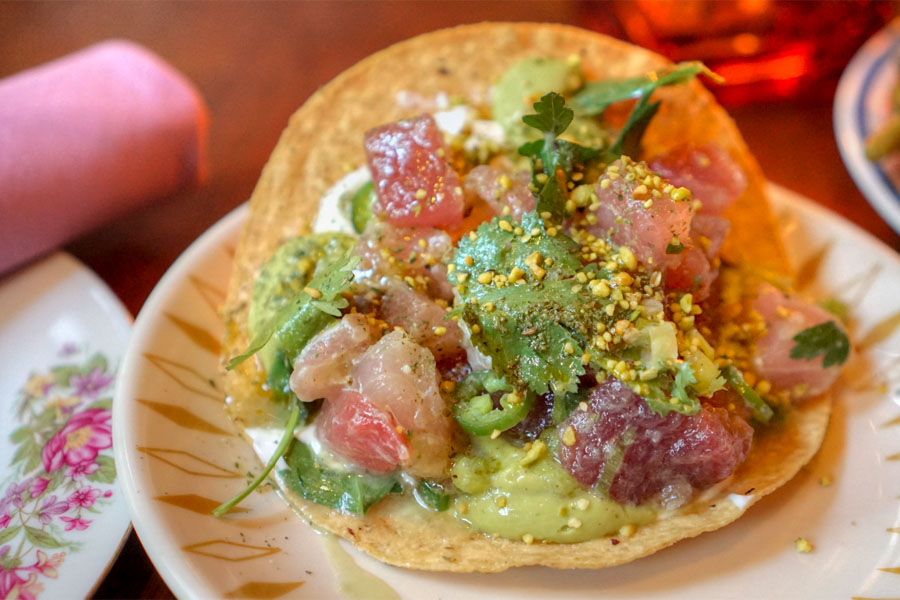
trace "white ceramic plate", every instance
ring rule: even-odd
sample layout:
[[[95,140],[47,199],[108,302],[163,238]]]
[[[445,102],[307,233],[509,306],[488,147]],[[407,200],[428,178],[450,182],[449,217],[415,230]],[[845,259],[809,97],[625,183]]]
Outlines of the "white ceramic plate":
[[[129,531],[129,514],[117,483],[112,454],[111,409],[116,370],[126,347],[131,327],[131,316],[107,286],[91,271],[67,254],[58,253],[0,280],[0,598],[76,598],[90,595],[113,562]]]
[[[844,162],[853,179],[867,200],[896,231],[900,233],[900,194],[897,190],[900,183],[900,160],[892,156],[880,163],[870,162],[865,155],[865,139],[880,128],[891,116],[891,98],[900,74],[900,20],[895,20],[863,45],[847,66],[839,82],[834,101],[834,125],[837,144]]]
[[[292,514],[275,493],[252,494],[240,512],[218,521],[207,512],[242,488],[259,466],[244,441],[235,434],[225,416],[216,365],[221,324],[216,309],[224,297],[236,236],[246,211],[240,208],[205,234],[176,262],[150,297],[137,320],[133,340],[123,366],[114,415],[117,457],[137,532],[167,584],[181,598],[237,597],[368,598],[385,584],[404,598],[648,598],[673,599],[898,597],[900,589],[900,528],[900,499],[900,409],[895,392],[900,374],[900,259],[877,240],[830,213],[782,188],[773,188],[775,206],[802,282],[819,294],[833,295],[851,305],[858,350],[839,393],[840,397],[822,452],[794,480],[753,507],[736,523],[624,566],[600,571],[556,571],[544,568],[517,569],[494,575],[452,575],[410,571],[384,565],[308,527]],[[797,537],[808,537],[816,551],[802,555],[793,548]],[[360,578],[357,565],[382,581]],[[818,483],[826,475],[834,481],[829,487]]]

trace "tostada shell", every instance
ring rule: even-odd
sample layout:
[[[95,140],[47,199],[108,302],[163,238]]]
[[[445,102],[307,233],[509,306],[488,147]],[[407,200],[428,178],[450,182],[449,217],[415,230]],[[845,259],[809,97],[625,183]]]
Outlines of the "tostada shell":
[[[254,282],[262,265],[287,238],[310,231],[320,198],[349,168],[364,164],[363,135],[367,129],[418,113],[397,103],[397,92],[410,92],[433,98],[439,91],[483,104],[493,83],[514,63],[526,57],[579,57],[588,80],[642,75],[669,65],[667,60],[644,49],[584,30],[562,25],[518,23],[486,23],[441,30],[398,43],[359,62],[313,94],[291,118],[262,173],[250,201],[250,213],[239,240],[224,310],[223,362],[248,347],[247,314]],[[378,559],[394,565],[424,570],[497,572],[515,566],[542,565],[559,568],[601,568],[628,562],[690,537],[722,527],[742,515],[748,506],[788,481],[819,450],[827,425],[832,401],[826,396],[804,402],[783,422],[757,434],[749,457],[731,478],[678,512],[638,529],[634,535],[615,544],[607,537],[574,544],[527,543],[486,536],[466,527],[446,513],[426,512],[409,497],[390,496],[361,517],[345,514],[308,502],[287,490],[282,493],[298,512],[317,526],[345,538]],[[724,148],[743,169],[748,179],[747,190],[726,213],[733,227],[722,249],[723,258],[789,276],[789,268],[766,197],[764,177],[732,120],[702,85],[695,81],[685,85],[660,89],[655,94],[664,102],[643,138],[647,157],[686,144],[714,143]],[[284,416],[270,414],[261,384],[265,377],[253,359],[224,374],[230,414],[239,429],[265,424]],[[726,497],[752,491],[740,508]]]

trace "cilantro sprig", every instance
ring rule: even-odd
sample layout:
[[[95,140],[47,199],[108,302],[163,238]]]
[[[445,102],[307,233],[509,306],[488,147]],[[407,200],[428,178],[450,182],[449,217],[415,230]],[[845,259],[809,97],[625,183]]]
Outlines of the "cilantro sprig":
[[[347,300],[340,295],[348,289],[353,279],[353,270],[360,260],[358,256],[353,256],[348,253],[341,259],[335,262],[328,271],[313,278],[303,292],[291,302],[283,306],[263,324],[252,338],[248,348],[243,352],[229,361],[227,368],[232,369],[263,348],[274,336],[278,340],[279,346],[290,359],[296,357],[314,335],[341,316],[341,309],[348,306]]]
[[[790,352],[790,358],[797,359],[812,360],[823,354],[823,367],[827,368],[836,365],[842,365],[849,356],[850,348],[850,342],[843,330],[833,321],[829,321],[808,328],[798,333],[793,339],[796,343]]]
[[[574,117],[574,112],[565,105],[565,98],[554,92],[549,92],[533,105],[536,114],[525,115],[521,120],[526,124],[542,132],[543,138],[522,145],[518,150],[519,154],[531,158],[533,167],[533,184],[538,188],[537,197],[537,212],[550,212],[555,220],[560,220],[565,216],[563,212],[567,194],[557,175],[560,169],[568,180],[576,164],[582,164],[600,155],[599,150],[584,147],[572,142],[557,139],[568,128]],[[540,159],[541,169],[537,168]],[[541,182],[540,174],[545,176]]]
[[[572,98],[572,104],[579,113],[588,116],[599,115],[613,104],[630,99],[638,99],[616,141],[611,145],[606,154],[614,158],[623,154],[633,157],[638,155],[642,136],[650,121],[659,109],[660,102],[649,102],[651,95],[657,88],[687,83],[701,73],[718,82],[723,82],[722,78],[710,70],[700,62],[681,62],[669,70],[649,74],[645,76],[622,79],[613,79],[588,83]]]
[[[301,411],[299,402],[295,401],[285,425],[283,433],[278,445],[261,473],[242,491],[229,500],[219,506],[212,511],[213,516],[220,517],[226,514],[241,502],[261,484],[273,469],[278,461],[287,451],[293,438],[294,430],[300,421]]]

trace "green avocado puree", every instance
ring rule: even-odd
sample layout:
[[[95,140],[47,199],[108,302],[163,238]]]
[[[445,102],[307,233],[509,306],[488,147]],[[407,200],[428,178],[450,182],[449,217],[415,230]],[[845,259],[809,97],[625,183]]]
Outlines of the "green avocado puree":
[[[329,268],[333,262],[356,244],[356,238],[350,235],[334,232],[294,237],[285,242],[267,262],[262,269],[255,283],[248,313],[248,328],[252,338],[267,320],[283,306],[298,296],[313,277]],[[258,354],[268,371],[277,349],[277,338],[275,336]]]
[[[516,147],[539,136],[538,132],[522,123],[522,116],[532,112],[532,104],[544,94],[552,90],[565,95],[580,89],[584,82],[584,78],[579,62],[539,57],[525,59],[512,66],[499,80],[494,89],[492,99],[492,118],[502,126],[511,145]],[[576,116],[563,137],[588,146],[601,146],[608,134],[594,119]]]
[[[565,543],[580,542],[615,533],[625,524],[641,525],[655,520],[657,512],[653,508],[625,506],[585,489],[554,460],[552,448],[548,446],[541,451],[541,446],[556,441],[556,428],[550,428],[528,449],[518,447],[500,438],[472,437],[472,453],[457,458],[451,472],[458,491],[453,507],[454,516],[486,534],[517,540],[531,536],[536,540]]]

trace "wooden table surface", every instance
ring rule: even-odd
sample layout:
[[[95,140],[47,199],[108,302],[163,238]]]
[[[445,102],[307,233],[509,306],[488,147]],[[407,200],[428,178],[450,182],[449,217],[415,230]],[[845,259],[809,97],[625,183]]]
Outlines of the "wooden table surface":
[[[187,246],[217,220],[248,198],[262,167],[291,113],[318,87],[365,56],[396,41],[445,26],[488,20],[547,21],[586,25],[598,7],[582,2],[471,3],[467,2],[397,3],[320,2],[294,3],[0,3],[0,78],[107,38],[128,38],[146,46],[183,72],[196,84],[211,110],[211,174],[203,186],[155,201],[141,210],[81,237],[64,247],[104,278],[135,316],[163,273]],[[844,168],[832,133],[831,98],[827,97],[740,106],[730,110],[769,179],[819,202],[880,238],[895,250],[900,248],[900,239],[864,200]],[[133,534],[96,595],[103,598],[172,598]]]

